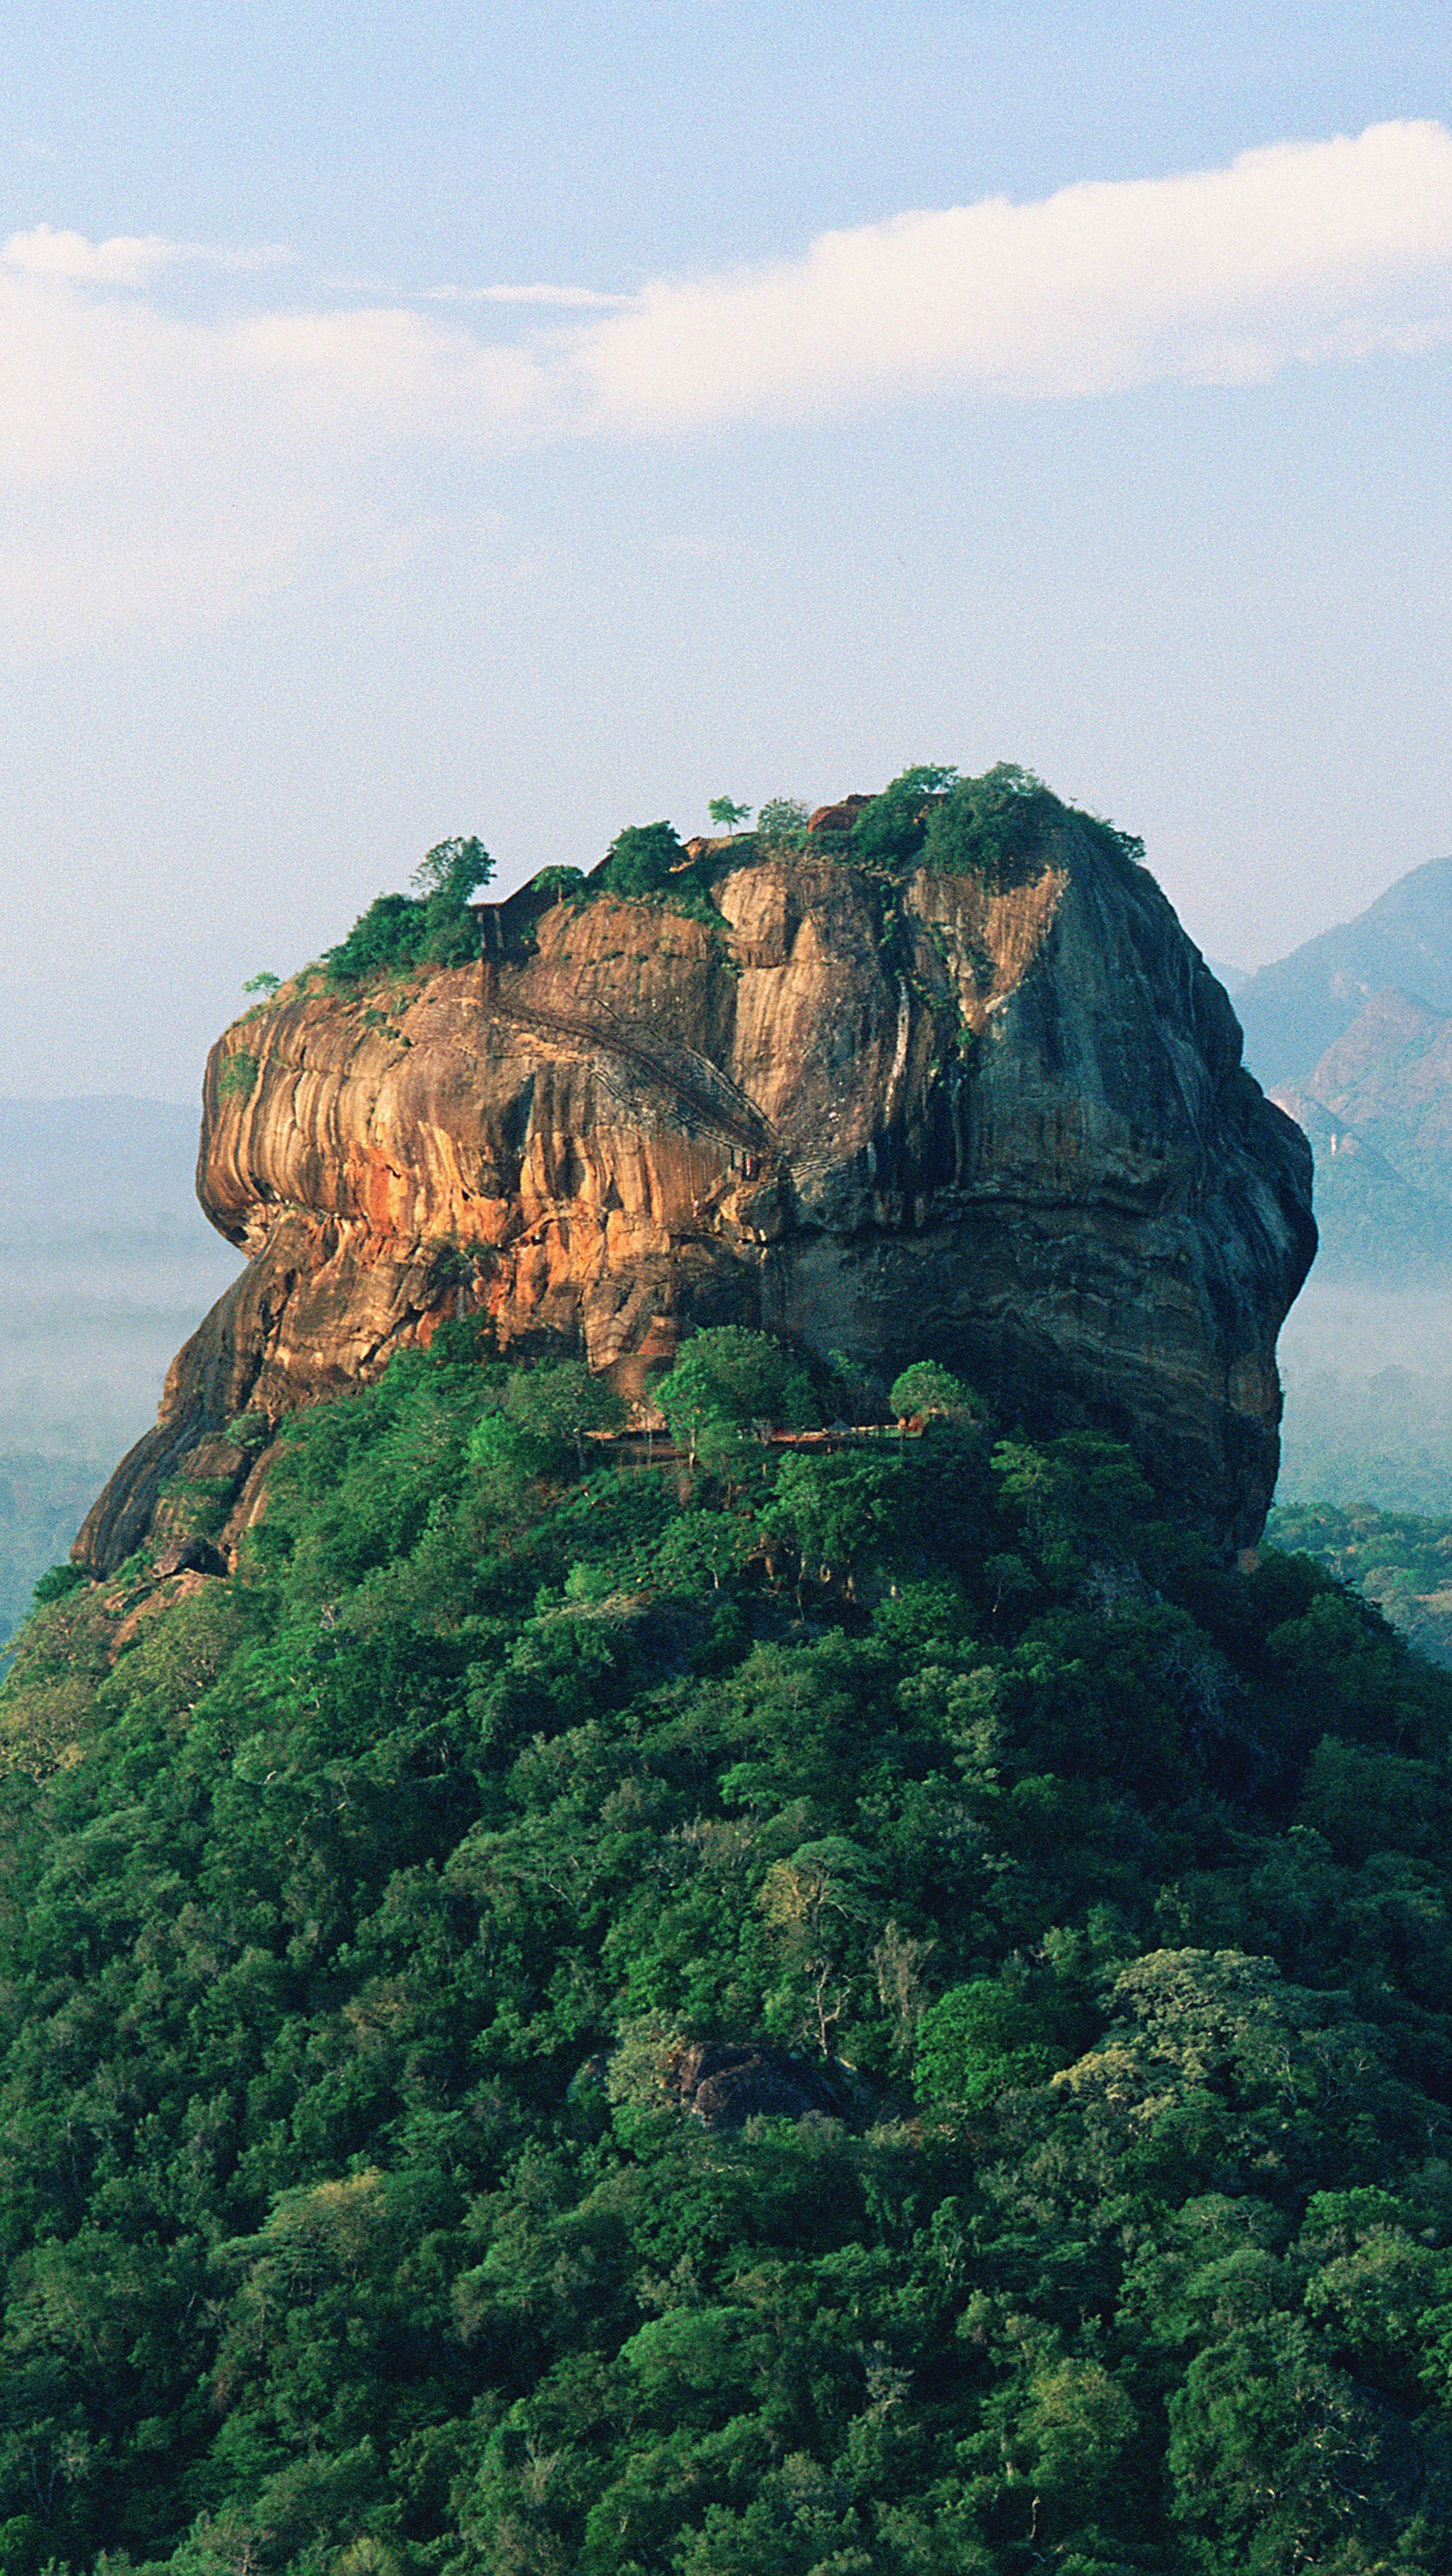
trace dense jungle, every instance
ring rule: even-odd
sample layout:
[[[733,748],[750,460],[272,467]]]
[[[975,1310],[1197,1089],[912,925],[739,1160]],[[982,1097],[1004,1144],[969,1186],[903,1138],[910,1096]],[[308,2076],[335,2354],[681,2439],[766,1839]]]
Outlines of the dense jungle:
[[[739,1330],[697,1334],[657,1394],[673,1436],[651,1455],[617,1440],[579,1363],[507,1364],[465,1318],[352,1396],[299,1413],[232,1574],[47,1576],[3,1697],[0,2222],[5,2247],[0,2562],[16,2576],[466,2576],[939,2576],[1231,2576],[1444,2568],[1452,2506],[1452,2025],[1448,2012],[1452,1678],[1417,1658],[1373,1607],[1306,1557],[1272,1552],[1241,1573],[1157,1510],[1127,1452],[1082,1432],[1030,1445],[938,1370],[912,1374],[910,1430],[839,1448],[761,1436],[845,1407],[779,1346]]]

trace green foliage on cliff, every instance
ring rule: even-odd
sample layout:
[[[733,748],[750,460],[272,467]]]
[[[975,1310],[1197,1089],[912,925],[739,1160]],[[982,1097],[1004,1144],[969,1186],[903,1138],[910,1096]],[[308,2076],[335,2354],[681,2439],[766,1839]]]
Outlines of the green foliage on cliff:
[[[770,857],[787,856],[801,849],[806,842],[810,811],[802,800],[786,797],[771,797],[759,809],[753,838],[764,855]]]
[[[117,1643],[143,1571],[47,1601],[0,1700],[0,2356],[0,2561],[9,2576],[365,2576],[1028,2576],[1046,2565],[1083,2576],[1433,2575],[1447,2564],[1452,2483],[1451,1680],[1416,1661],[1371,1610],[1296,1556],[1238,1577],[1160,1521],[1125,1454],[1085,1435],[1039,1447],[961,1420],[826,1456],[738,1441],[724,1471],[613,1465],[571,1429],[572,1381],[480,1360],[455,1325],[367,1392],[298,1417],[237,1575],[183,1584]],[[838,2107],[712,2128],[683,2108],[681,2068],[700,2041],[772,2050]]]
[[[852,829],[809,839],[806,807],[792,798],[770,798],[760,809],[756,831],[744,833],[731,851],[731,864],[745,866],[762,859],[790,859],[809,846],[819,855],[847,856],[893,877],[922,864],[946,873],[977,873],[995,887],[1011,885],[1043,864],[1047,834],[1070,815],[1105,848],[1132,859],[1143,858],[1143,844],[1061,802],[1033,773],[1002,762],[979,778],[964,779],[951,767],[927,764],[908,768],[865,806]],[[478,839],[448,840],[429,852],[414,877],[412,894],[380,894],[323,962],[328,983],[346,986],[433,968],[467,965],[480,951],[469,899],[492,878],[492,862]],[[587,877],[574,867],[546,867],[530,880],[534,893],[580,903],[602,895],[661,904],[720,928],[711,896],[711,862],[693,862],[673,823],[662,821],[625,827],[614,837],[603,863]],[[717,798],[710,811],[743,819],[748,809]]]
[[[937,1362],[917,1362],[902,1371],[894,1381],[888,1395],[892,1410],[900,1419],[937,1414],[951,1416],[971,1415],[974,1409],[971,1391],[960,1378]]]
[[[602,865],[581,885],[577,899],[588,900],[599,894],[654,904],[698,920],[715,933],[722,931],[721,918],[710,898],[708,871],[688,854],[673,825],[662,821],[645,825],[628,826],[617,834]],[[743,859],[755,850],[750,836],[739,844]]]
[[[980,778],[958,780],[929,814],[923,838],[923,865],[946,874],[975,874],[1001,890],[1040,868],[1047,832],[1066,817],[1068,809],[1033,773],[1003,762]]]
[[[940,874],[976,875],[997,892],[1037,874],[1048,861],[1050,834],[1071,820],[1104,852],[1138,864],[1144,856],[1142,841],[1065,803],[1030,770],[1002,761],[979,777],[962,777],[952,768],[920,766],[906,770],[864,808],[852,832],[851,852],[860,862],[898,876],[919,865]]]
[[[612,841],[600,879],[601,889],[617,896],[636,897],[668,892],[672,877],[687,868],[686,853],[677,831],[667,820],[647,825],[625,827]]]
[[[474,894],[492,879],[492,862],[478,839],[471,836],[442,842],[427,853],[413,879],[414,895],[380,894],[340,944],[325,955],[328,980],[335,984],[354,984],[423,967],[443,968],[471,963],[479,954],[478,930],[468,907]]]
[[[256,1082],[259,1060],[250,1050],[232,1047],[221,1059],[218,1070],[218,1092],[223,1101],[245,1101],[250,1095]]]

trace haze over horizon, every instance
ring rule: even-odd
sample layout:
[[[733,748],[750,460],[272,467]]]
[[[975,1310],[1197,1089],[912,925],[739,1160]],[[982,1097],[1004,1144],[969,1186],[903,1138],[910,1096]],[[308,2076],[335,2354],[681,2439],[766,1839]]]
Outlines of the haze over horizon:
[[[172,0],[138,18],[110,0],[55,23],[21,7],[1,143],[0,316],[12,392],[0,438],[10,531],[0,542],[10,899],[0,940],[0,1094],[187,1098],[248,973],[314,955],[442,836],[477,830],[508,888],[551,857],[591,864],[622,823],[665,815],[699,829],[707,799],[872,789],[910,760],[1019,761],[1146,838],[1150,863],[1203,948],[1245,970],[1282,955],[1450,848],[1446,423],[1452,360],[1452,152],[1445,11],[1284,8],[847,5],[546,5],[518,24],[450,5],[309,16],[266,6],[202,23]]]

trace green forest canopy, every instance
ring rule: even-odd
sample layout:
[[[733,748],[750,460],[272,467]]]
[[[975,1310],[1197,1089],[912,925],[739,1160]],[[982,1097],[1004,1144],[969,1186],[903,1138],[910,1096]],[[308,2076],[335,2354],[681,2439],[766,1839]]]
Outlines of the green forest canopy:
[[[177,2576],[1031,2576],[1279,2576],[1444,2570],[1452,2499],[1451,1684],[1304,1556],[1234,1574],[1154,1510],[1127,1453],[1086,1434],[1032,1446],[958,1410],[932,1414],[920,1438],[814,1455],[755,1442],[736,1350],[734,1431],[689,1468],[610,1465],[577,1415],[582,1381],[505,1366],[455,1324],[367,1391],[296,1417],[238,1571],[153,1592],[141,1561],[104,1585],[50,1577],[0,1702],[6,1906],[0,1920],[0,2566]],[[751,2053],[818,2107],[708,2126],[682,2090],[702,2043]],[[760,1367],[800,1406],[787,1356],[764,1345]]]
[[[1012,885],[1041,867],[1047,836],[1071,817],[1103,853],[1136,864],[1144,859],[1142,841],[1061,801],[1032,771],[1001,761],[979,777],[964,777],[952,766],[910,766],[864,806],[849,829],[825,829],[812,840],[816,856],[851,859],[884,877],[900,879],[919,865],[944,874],[977,874],[994,889]],[[454,838],[429,851],[413,879],[414,894],[381,893],[323,962],[328,982],[345,986],[417,970],[464,965],[478,954],[478,936],[469,901],[493,876],[493,863],[476,836]],[[580,904],[600,895],[654,903],[718,923],[709,890],[720,855],[692,853],[669,820],[623,827],[591,874],[569,865],[546,867],[530,881],[534,892]],[[775,796],[761,805],[755,829],[730,838],[729,866],[798,857],[808,843],[808,808],[797,799]],[[719,797],[712,807],[742,820],[749,810]],[[248,992],[276,985],[275,977],[252,978]]]
[[[1452,1517],[1403,1511],[1385,1511],[1365,1502],[1325,1504],[1292,1501],[1278,1506],[1268,1527],[1277,1547],[1307,1554],[1342,1583],[1353,1585],[1375,1604],[1399,1632],[1434,1662],[1452,1666]]]

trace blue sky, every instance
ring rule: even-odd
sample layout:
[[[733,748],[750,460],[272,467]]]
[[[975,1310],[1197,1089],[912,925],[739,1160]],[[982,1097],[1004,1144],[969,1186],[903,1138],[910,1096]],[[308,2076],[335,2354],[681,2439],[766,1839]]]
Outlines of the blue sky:
[[[509,885],[549,857],[590,863],[624,820],[702,825],[707,798],[870,789],[910,760],[1018,760],[1147,837],[1151,864],[1208,950],[1250,964],[1279,953],[1452,844],[1448,440],[1452,363],[1452,47],[1446,8],[617,5],[279,9],[12,8],[0,141],[0,331],[11,398],[0,408],[2,829],[12,861],[0,935],[0,1091],[188,1094],[247,973],[313,955],[443,834],[479,830]]]

